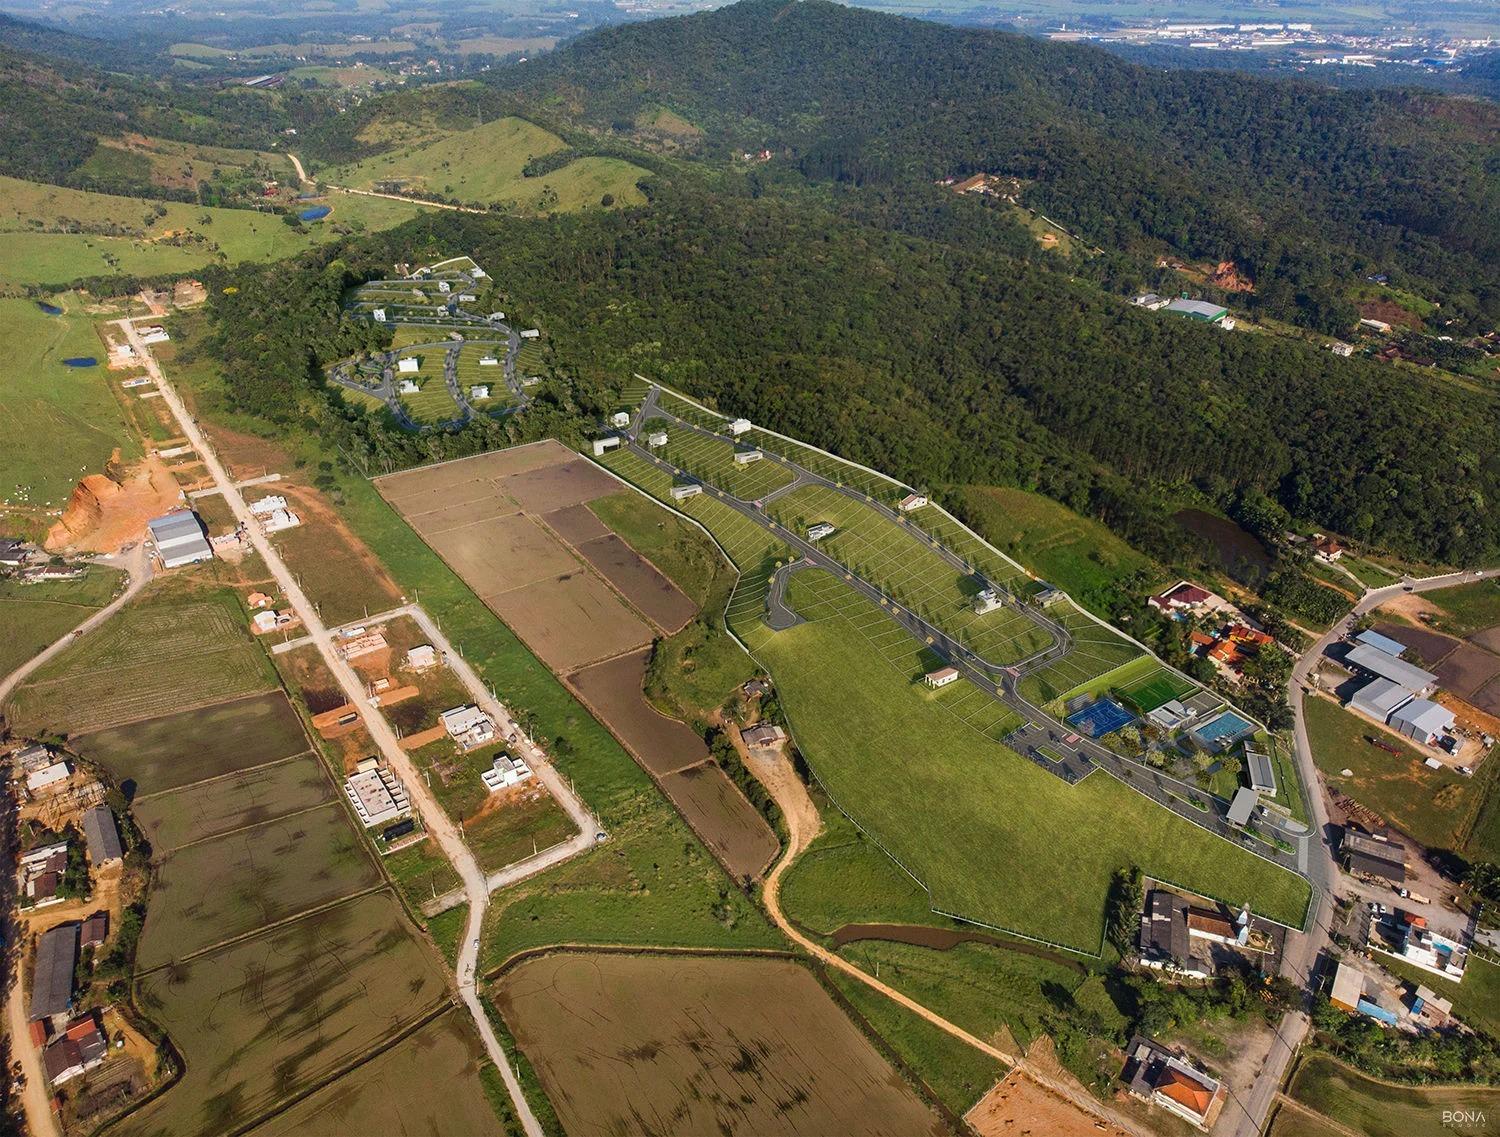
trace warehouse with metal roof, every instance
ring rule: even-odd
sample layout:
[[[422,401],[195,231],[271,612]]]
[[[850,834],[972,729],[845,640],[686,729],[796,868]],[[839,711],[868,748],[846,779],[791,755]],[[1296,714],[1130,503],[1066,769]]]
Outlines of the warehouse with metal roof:
[[[1388,679],[1376,678],[1359,688],[1349,699],[1348,707],[1383,723],[1387,722],[1391,714],[1412,699],[1411,691]]]
[[[48,1018],[68,1011],[72,1001],[74,971],[77,960],[78,938],[78,924],[70,923],[49,929],[39,940],[33,977],[30,1019],[34,1021]]]
[[[1369,645],[1361,643],[1350,648],[1345,657],[1345,661],[1352,666],[1378,677],[1387,679],[1416,694],[1423,694],[1438,682],[1436,675]]]
[[[148,527],[163,567],[168,569],[213,559],[213,552],[201,520],[192,510],[180,510],[149,521]]]
[[[83,813],[83,824],[90,862],[96,867],[121,859],[123,852],[118,828],[112,813],[107,805],[99,804]]]

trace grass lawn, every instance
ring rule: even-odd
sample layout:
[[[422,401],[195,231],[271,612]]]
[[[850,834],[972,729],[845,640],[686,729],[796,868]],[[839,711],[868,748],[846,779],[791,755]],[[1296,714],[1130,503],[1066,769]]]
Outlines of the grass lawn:
[[[1373,562],[1346,553],[1339,562],[1344,568],[1351,572],[1370,588],[1382,588],[1394,583],[1400,578],[1396,574]],[[1349,586],[1346,579],[1345,586]]]
[[[543,793],[535,796],[523,796],[464,824],[464,837],[482,868],[488,872],[496,871],[572,837],[577,830],[568,815],[551,795]]]
[[[781,464],[764,458],[744,464],[736,462],[736,454],[748,456],[758,452],[751,447],[740,447],[726,438],[710,438],[683,428],[668,428],[668,443],[658,451],[666,461],[711,485],[719,487],[744,500],[755,500],[792,482],[794,474]]]
[[[1364,720],[1324,697],[1304,697],[1304,712],[1315,763],[1324,773],[1330,789],[1342,792],[1378,814],[1417,841],[1432,848],[1462,851],[1464,838],[1488,782],[1481,777],[1465,778],[1446,769],[1434,770],[1423,765],[1423,754],[1397,737]],[[1374,738],[1401,751],[1399,757],[1376,747],[1365,739]],[[1341,774],[1347,768],[1353,776]]]
[[[570,211],[599,206],[604,194],[612,194],[616,205],[638,204],[644,200],[635,183],[649,171],[617,158],[581,157],[541,177],[524,177],[523,168],[529,160],[566,148],[560,137],[521,118],[507,117],[429,141],[403,146],[358,163],[328,171],[328,181],[353,188],[370,189],[378,182],[399,181],[404,189],[482,205],[501,202],[530,209]],[[549,187],[557,200],[549,202]]]
[[[316,225],[294,228],[276,216],[254,211],[116,196],[0,177],[0,229],[6,249],[0,285],[65,284],[80,278],[121,274],[149,275],[193,271],[222,257],[231,263],[281,259],[352,231],[389,228],[413,217],[423,208],[411,203],[350,195],[335,195],[333,214]],[[67,232],[50,231],[64,219],[74,223]],[[167,233],[179,234],[167,242]]]
[[[120,584],[121,574],[103,566],[89,566],[80,580],[24,584],[11,580],[0,581],[0,676],[6,675],[82,622],[108,602]]]
[[[1110,629],[1095,622],[1068,601],[1059,601],[1051,606],[1050,614],[1068,629],[1073,639],[1073,649],[1059,660],[1023,679],[1020,686],[1021,693],[1038,705],[1045,705],[1056,699],[1065,700],[1075,695],[1096,690],[1102,678],[1104,687],[1139,676],[1134,670],[1125,671],[1121,665],[1146,658],[1147,663],[1137,664],[1143,674],[1155,667],[1158,661],[1146,656],[1143,650]]]
[[[1500,967],[1476,956],[1471,956],[1461,984],[1442,978],[1385,954],[1373,953],[1376,961],[1394,975],[1412,982],[1425,984],[1442,996],[1452,1000],[1455,1016],[1464,1023],[1493,1036],[1500,1036]]]
[[[1110,607],[1123,583],[1154,565],[1150,559],[1127,544],[1101,523],[1079,514],[1041,494],[1010,487],[968,485],[957,490],[965,514],[984,537],[1089,608],[1100,611]]]
[[[77,481],[86,473],[102,472],[117,448],[126,461],[141,457],[141,445],[128,429],[105,366],[105,348],[77,294],[69,293],[48,301],[64,310],[62,315],[47,315],[33,299],[0,299],[0,319],[8,364],[0,381],[0,451],[5,454],[0,479],[0,515],[11,505],[21,510],[63,507]],[[68,358],[94,358],[95,366],[72,368],[62,362]],[[14,252],[7,234],[5,264],[12,264]]]
[[[1445,614],[1434,621],[1436,627],[1451,634],[1465,636],[1477,631],[1500,624],[1500,581],[1489,579],[1423,593],[1422,598],[1442,608]]]
[[[1300,1065],[1289,1088],[1292,1097],[1351,1130],[1372,1137],[1410,1137],[1415,1134],[1449,1130],[1439,1122],[1444,1111],[1478,1110],[1486,1114],[1500,1111],[1500,1088],[1469,1085],[1439,1086],[1393,1086],[1364,1076],[1327,1055],[1313,1054]],[[1299,1132],[1294,1126],[1285,1132]]]
[[[1073,788],[949,715],[940,714],[911,680],[868,650],[855,625],[878,611],[843,585],[841,611],[767,637],[757,653],[774,678],[801,748],[830,796],[927,885],[935,908],[1096,953],[1102,942],[1104,897],[1114,870],[1134,863],[1150,874],[1219,898],[1249,897],[1257,912],[1300,926],[1309,892],[1305,881],[1205,832],[1100,773]],[[793,576],[790,597],[798,605],[810,594],[802,579],[817,573]],[[879,771],[898,771],[902,777],[876,776]]]
[[[381,864],[411,904],[415,907],[458,886],[461,882],[456,870],[430,838],[408,846],[395,853],[382,857]]]

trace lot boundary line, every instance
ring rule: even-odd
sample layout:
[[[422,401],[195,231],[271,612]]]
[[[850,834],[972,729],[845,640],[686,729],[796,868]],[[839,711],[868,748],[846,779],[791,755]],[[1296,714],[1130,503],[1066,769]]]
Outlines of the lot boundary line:
[[[595,954],[650,955],[685,957],[732,957],[780,959],[806,964],[810,958],[804,953],[781,948],[725,947],[666,945],[641,945],[579,941],[566,942],[521,949],[485,972],[483,976],[486,980],[492,982],[525,962],[555,954]]]
[[[313,751],[309,750],[292,755],[247,767],[243,767],[197,781],[146,794],[137,795],[128,802],[132,807],[139,802],[150,801],[186,790],[202,787],[229,778],[258,772],[303,758],[316,756]]]
[[[170,854],[193,848],[197,846],[291,819],[331,806],[333,801],[322,802],[270,818],[240,826],[226,831],[199,838],[181,845],[166,848],[164,852]]]

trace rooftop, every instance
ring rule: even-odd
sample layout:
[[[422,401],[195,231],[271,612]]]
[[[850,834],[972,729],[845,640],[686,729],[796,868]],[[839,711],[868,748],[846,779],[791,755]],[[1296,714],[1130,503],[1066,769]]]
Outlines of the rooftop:
[[[1377,648],[1365,643],[1360,643],[1350,648],[1345,658],[1348,663],[1370,673],[1393,681],[1413,692],[1429,688],[1437,682],[1437,676],[1419,667],[1396,658]]]
[[[43,1019],[67,1011],[71,1005],[73,980],[78,948],[78,924],[68,923],[49,929],[39,940],[32,983],[30,1019]]]
[[[107,805],[99,804],[86,811],[83,816],[83,823],[90,861],[96,866],[120,859],[123,854],[118,828],[112,813]]]

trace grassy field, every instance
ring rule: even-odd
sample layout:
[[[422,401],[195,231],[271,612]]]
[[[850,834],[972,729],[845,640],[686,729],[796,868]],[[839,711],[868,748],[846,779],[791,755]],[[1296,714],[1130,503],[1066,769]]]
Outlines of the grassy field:
[[[399,398],[408,415],[419,424],[442,424],[460,418],[460,411],[447,386],[444,376],[447,347],[429,347],[420,350],[400,352],[400,358],[417,358],[421,369],[415,374],[397,374],[397,381],[414,380],[421,388],[418,393],[401,394]]]
[[[1374,959],[1394,975],[1412,982],[1427,985],[1441,996],[1452,1000],[1454,1013],[1463,1023],[1493,1036],[1500,1036],[1500,967],[1476,956],[1471,956],[1461,983],[1455,983],[1385,954],[1375,953]]]
[[[527,209],[571,211],[599,207],[604,194],[612,195],[616,205],[638,204],[644,200],[635,183],[649,172],[619,158],[583,157],[543,176],[528,178],[521,172],[529,160],[566,148],[563,139],[521,118],[506,117],[431,141],[401,147],[356,164],[327,171],[328,181],[353,188],[369,189],[382,182],[399,182],[405,190],[437,194],[458,201],[483,205],[499,202]]]
[[[75,175],[92,179],[127,179],[137,184],[149,183],[169,188],[191,188],[220,177],[256,176],[265,170],[273,180],[291,181],[294,171],[285,155],[241,149],[191,143],[136,135],[129,138],[101,138],[93,154],[75,171]]]
[[[0,383],[0,449],[6,455],[0,475],[0,515],[6,506],[62,508],[82,474],[102,472],[117,448],[125,461],[141,457],[141,445],[127,428],[106,369],[104,345],[75,292],[52,298],[50,303],[63,309],[62,315],[47,315],[33,299],[0,299],[8,366]],[[95,358],[98,365],[74,369],[62,363],[67,358]],[[13,264],[14,250],[7,235],[5,264]]]
[[[1490,579],[1424,593],[1422,598],[1442,608],[1445,614],[1434,621],[1436,627],[1451,634],[1463,636],[1500,624],[1500,582]]]
[[[927,885],[936,908],[1092,952],[1100,949],[1104,896],[1113,871],[1129,864],[1216,898],[1249,897],[1257,911],[1300,926],[1308,894],[1306,882],[1174,816],[1109,778],[1097,774],[1072,788],[933,706],[912,680],[867,650],[856,626],[874,607],[841,585],[835,611],[767,638],[757,652],[772,673],[802,750],[829,794]],[[792,601],[801,611],[811,595],[800,573],[792,579]],[[1011,872],[1001,883],[985,865],[1036,866],[1036,872]],[[944,841],[942,834],[963,834],[960,841]],[[899,771],[902,777],[876,776],[879,771]]]
[[[1466,778],[1447,769],[1434,770],[1423,765],[1424,755],[1401,739],[1346,710],[1327,698],[1304,697],[1304,713],[1315,763],[1322,770],[1330,789],[1345,794],[1378,814],[1417,841],[1432,848],[1462,851],[1464,835],[1479,804],[1486,781],[1481,778]],[[1369,737],[1397,748],[1401,755],[1393,755],[1370,744]],[[1347,768],[1352,776],[1341,774]]]
[[[139,968],[150,969],[228,939],[379,883],[379,875],[348,822],[342,805],[333,804],[208,840],[168,853],[159,862],[137,960]]]
[[[981,586],[973,577],[961,573],[944,560],[919,531],[893,522],[862,501],[823,486],[803,486],[775,500],[767,511],[777,522],[803,535],[813,523],[832,523],[837,531],[818,542],[821,549],[903,606],[920,615],[992,663],[1010,663],[1034,654],[1049,643],[1047,635],[1027,618],[1009,606],[979,616],[972,607]]]
[[[206,1137],[232,1131],[307,1088],[405,1026],[417,1022],[449,998],[434,956],[407,932],[398,902],[386,892],[361,897],[195,960],[137,979],[137,998],[144,1010],[166,1029],[185,1060],[186,1072],[175,1086],[111,1131],[132,1137]]]
[[[220,259],[233,263],[281,259],[340,236],[340,230],[389,228],[413,217],[423,208],[408,202],[341,194],[332,199],[335,211],[321,223],[300,229],[286,225],[279,217],[255,211],[114,196],[0,177],[0,230],[8,250],[0,274],[0,287],[65,283],[91,276],[188,272]]]
[[[1020,685],[1021,693],[1036,704],[1043,705],[1103,686],[1112,685],[1126,664],[1148,658],[1143,650],[1109,628],[1098,624],[1068,600],[1052,604],[1049,614],[1068,630],[1073,640],[1073,648],[1062,658],[1023,679]],[[1136,664],[1145,671],[1155,666],[1155,661],[1150,659],[1149,664]]]
[[[642,495],[628,490],[588,502],[588,508],[607,526],[650,561],[691,599],[701,607],[718,577],[722,559],[710,540],[699,530]]]
[[[413,906],[417,906],[458,886],[461,882],[456,869],[429,838],[382,858],[382,865]]]
[[[737,453],[752,454],[752,448],[738,447],[728,439],[712,438],[683,429],[668,430],[668,443],[658,452],[665,460],[713,486],[719,487],[744,500],[754,500],[792,482],[794,474],[779,463],[764,458],[742,465],[734,461]]]
[[[11,580],[0,581],[0,676],[6,675],[82,622],[108,602],[120,584],[121,573],[101,566],[90,566],[81,580],[24,584]]]
[[[537,339],[522,340],[517,356],[516,371],[519,378],[547,378],[551,376],[551,369],[546,361],[545,352],[541,341]]]
[[[957,491],[964,510],[984,537],[1089,608],[1099,611],[1113,598],[1119,585],[1152,566],[1150,559],[1113,534],[1106,526],[1042,495],[1011,487],[967,486]]]
[[[132,799],[132,812],[158,855],[191,843],[332,802],[334,790],[316,762],[303,756],[250,771],[239,772],[172,791]]]
[[[495,1072],[463,1011],[453,1009],[374,1058],[252,1131],[253,1137],[291,1137],[313,1133],[326,1137],[358,1137],[378,1133],[480,1134],[496,1132],[497,1112],[488,1100],[480,1074]]]
[[[39,669],[28,683],[14,693],[6,709],[13,727],[35,734],[47,729],[81,732],[271,689],[276,680],[264,655],[250,639],[238,600],[234,593],[201,587],[178,578],[151,588],[102,627]]]
[[[1315,1053],[1300,1065],[1289,1088],[1292,1097],[1347,1128],[1370,1137],[1408,1137],[1415,1134],[1449,1130],[1438,1122],[1445,1111],[1477,1110],[1486,1113],[1500,1113],[1500,1089],[1474,1085],[1397,1087],[1371,1079],[1325,1055]]]
[[[516,401],[513,393],[505,383],[503,361],[505,345],[482,342],[467,342],[460,349],[456,370],[456,376],[461,390],[467,398],[473,386],[480,383],[489,387],[489,398],[480,399],[470,398],[471,404],[478,410],[495,411],[513,405]],[[487,356],[497,358],[501,362],[483,367],[478,360]]]

